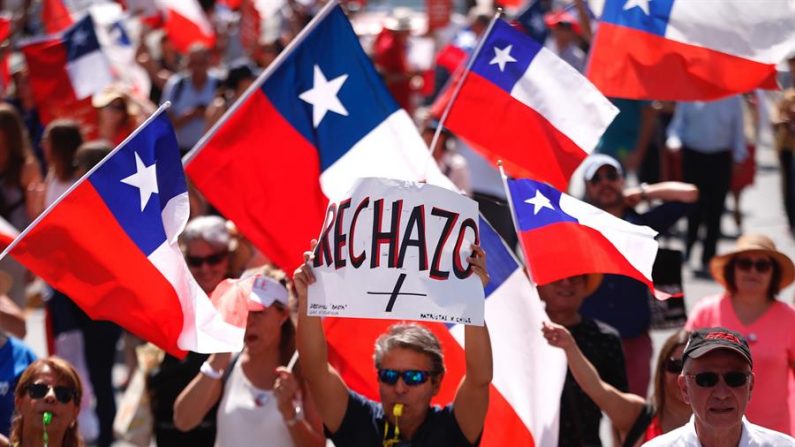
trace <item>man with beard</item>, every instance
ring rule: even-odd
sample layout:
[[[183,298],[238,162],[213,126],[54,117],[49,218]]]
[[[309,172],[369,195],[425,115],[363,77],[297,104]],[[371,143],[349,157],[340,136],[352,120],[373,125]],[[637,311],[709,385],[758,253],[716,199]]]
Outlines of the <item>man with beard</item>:
[[[586,201],[607,212],[634,224],[648,226],[661,233],[666,231],[688,212],[689,204],[698,200],[698,189],[693,185],[677,182],[664,182],[651,185],[643,184],[637,187],[624,189],[625,181],[622,167],[616,159],[603,154],[590,155],[583,164]],[[601,321],[615,328],[621,335],[626,361],[629,392],[646,396],[650,375],[650,364],[652,353],[651,340],[648,333],[651,318],[649,304],[649,290],[645,284],[629,277],[606,274],[600,286],[582,305],[581,312],[584,316]],[[643,213],[636,212],[634,207],[643,201],[663,201],[659,205],[651,206]]]

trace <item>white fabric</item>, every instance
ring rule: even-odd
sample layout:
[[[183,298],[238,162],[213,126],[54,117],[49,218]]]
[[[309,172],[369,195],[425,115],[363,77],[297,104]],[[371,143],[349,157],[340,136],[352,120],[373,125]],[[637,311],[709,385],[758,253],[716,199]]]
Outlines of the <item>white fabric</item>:
[[[559,405],[567,368],[565,355],[562,350],[550,346],[543,337],[541,331],[541,321],[548,320],[535,287],[531,284],[521,269],[517,269],[503,283],[500,287],[491,293],[486,301],[485,316],[492,344],[494,367],[493,385],[498,389],[533,435],[536,447],[556,447],[558,443],[559,421]],[[451,328],[451,333],[462,347],[464,346],[464,329],[461,324]]]
[[[414,181],[425,180],[429,183],[449,189],[455,189],[450,180],[441,173],[412,120],[404,110],[400,109],[391,115],[352,147],[348,152],[321,173],[320,181],[323,192],[332,201],[338,201],[343,198],[359,177],[380,177]]]
[[[596,87],[574,68],[547,49],[542,48],[533,59],[524,74],[514,86],[511,92],[511,96],[534,110],[545,118],[559,131],[564,134],[585,152],[590,153],[595,147],[603,133],[618,113],[618,109],[603,96]]]
[[[99,435],[99,423],[97,415],[93,407],[93,403],[95,396],[86,361],[83,333],[76,329],[58,334],[54,341],[54,354],[70,363],[79,375],[82,384],[83,390],[82,398],[80,404],[80,411],[78,417],[79,431],[84,440],[91,442],[97,439]]]
[[[290,447],[294,445],[288,429],[278,409],[276,399],[271,392],[254,387],[246,377],[242,369],[241,362],[236,361],[225,385],[223,396],[217,412],[217,432],[215,446],[220,447],[250,446],[254,444],[265,445],[272,447]],[[255,403],[258,396],[261,407]]]
[[[795,446],[795,439],[785,434],[768,429],[751,423],[743,416],[742,421],[743,428],[738,447],[782,447]],[[677,429],[657,437],[644,444],[643,447],[701,447],[695,428],[695,416],[692,416],[689,422],[685,425]]]
[[[559,204],[562,211],[577,219],[580,224],[594,229],[599,232],[642,274],[650,281],[653,264],[659,247],[655,239],[657,232],[648,227],[631,224],[589,204],[576,199],[562,192]]]
[[[685,43],[718,50],[727,53],[764,63],[777,63],[783,60],[795,46],[795,2],[788,0],[730,0],[710,1],[676,0],[673,4],[668,25],[666,29],[666,38]]]
[[[68,62],[66,67],[75,95],[77,99],[84,99],[102,91],[105,87],[113,81],[110,64],[104,54],[100,51],[93,51],[75,60]]]

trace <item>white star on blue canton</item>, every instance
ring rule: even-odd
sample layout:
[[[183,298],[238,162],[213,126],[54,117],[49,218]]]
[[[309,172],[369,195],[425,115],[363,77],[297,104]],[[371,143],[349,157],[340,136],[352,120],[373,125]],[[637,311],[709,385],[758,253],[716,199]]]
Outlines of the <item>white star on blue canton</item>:
[[[651,0],[627,0],[622,10],[629,10],[635,7],[639,8],[643,11],[646,16],[650,15],[649,2]]]
[[[72,43],[73,43],[76,48],[85,44],[88,38],[88,34],[87,33],[84,29],[80,28],[72,35]]]
[[[334,112],[344,116],[348,116],[348,112],[337,96],[339,91],[348,77],[347,73],[328,81],[318,65],[314,65],[313,88],[300,94],[299,98],[313,106],[313,125],[316,129],[328,111]]]
[[[512,57],[510,53],[512,49],[512,45],[508,45],[504,48],[500,49],[495,46],[494,48],[495,55],[489,63],[489,65],[497,64],[501,72],[503,72],[507,63],[516,62],[516,59]]]
[[[550,200],[546,197],[538,190],[536,190],[536,194],[533,198],[523,201],[526,203],[534,206],[534,215],[537,215],[542,208],[548,208],[554,211],[554,208],[551,204]]]
[[[135,155],[136,169],[135,173],[121,180],[121,182],[135,187],[139,189],[140,199],[140,209],[143,211],[149,200],[152,194],[159,194],[157,180],[156,167],[156,163],[146,167],[136,151]]]

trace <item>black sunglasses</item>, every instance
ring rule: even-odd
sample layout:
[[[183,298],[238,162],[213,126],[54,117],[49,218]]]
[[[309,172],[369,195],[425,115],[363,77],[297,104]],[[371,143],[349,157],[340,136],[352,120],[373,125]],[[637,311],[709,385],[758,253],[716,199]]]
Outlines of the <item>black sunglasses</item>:
[[[754,267],[758,273],[766,273],[771,270],[773,264],[770,260],[762,259],[756,261],[746,258],[739,258],[735,260],[735,266],[742,271],[748,272]]]
[[[400,377],[402,378],[404,383],[409,386],[415,386],[426,382],[432,374],[428,371],[416,370],[406,370],[382,369],[378,369],[378,380],[389,385],[395,385]]]
[[[34,383],[27,386],[27,392],[30,398],[35,399],[41,399],[45,397],[51,389],[52,391],[53,389],[56,400],[64,404],[70,403],[72,399],[76,397],[76,390],[73,388],[65,386],[53,386],[42,383]]]
[[[683,369],[683,358],[675,358],[671,357],[666,360],[664,364],[665,371],[673,374],[677,374],[677,375],[681,373]]]
[[[716,386],[721,376],[722,376],[724,381],[729,387],[736,388],[743,386],[747,383],[750,373],[736,371],[720,374],[713,372],[704,372],[696,374],[689,374],[688,377],[694,377],[696,383],[699,387],[708,388]]]
[[[617,172],[613,170],[605,172],[604,174],[596,174],[588,181],[592,184],[599,184],[603,179],[611,182],[615,182],[620,178]]]
[[[205,263],[212,266],[218,265],[221,262],[227,257],[226,253],[217,253],[205,257],[193,256],[187,256],[185,257],[187,264],[191,267],[201,267]]]

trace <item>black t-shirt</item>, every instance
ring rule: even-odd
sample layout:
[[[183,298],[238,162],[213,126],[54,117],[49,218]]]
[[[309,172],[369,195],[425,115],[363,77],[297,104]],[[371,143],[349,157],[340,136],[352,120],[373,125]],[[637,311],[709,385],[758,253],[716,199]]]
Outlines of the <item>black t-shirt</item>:
[[[348,405],[342,422],[338,430],[332,434],[325,428],[326,436],[332,440],[336,447],[383,447],[385,424],[385,418],[383,408],[380,403],[369,400],[350,390]],[[451,404],[443,408],[438,406],[431,407],[425,420],[415,434],[413,440],[401,442],[394,447],[432,447],[441,446],[450,447],[479,446],[479,440],[473,444],[469,442],[461,431],[455,418]],[[388,438],[393,436],[394,426],[389,424]]]
[[[577,345],[589,361],[594,365],[602,380],[622,391],[628,391],[624,357],[620,337],[615,329],[599,321],[583,318],[579,324],[569,328]],[[561,398],[559,441],[561,447],[600,446],[599,429],[601,417],[601,410],[583,391],[568,370]]]

